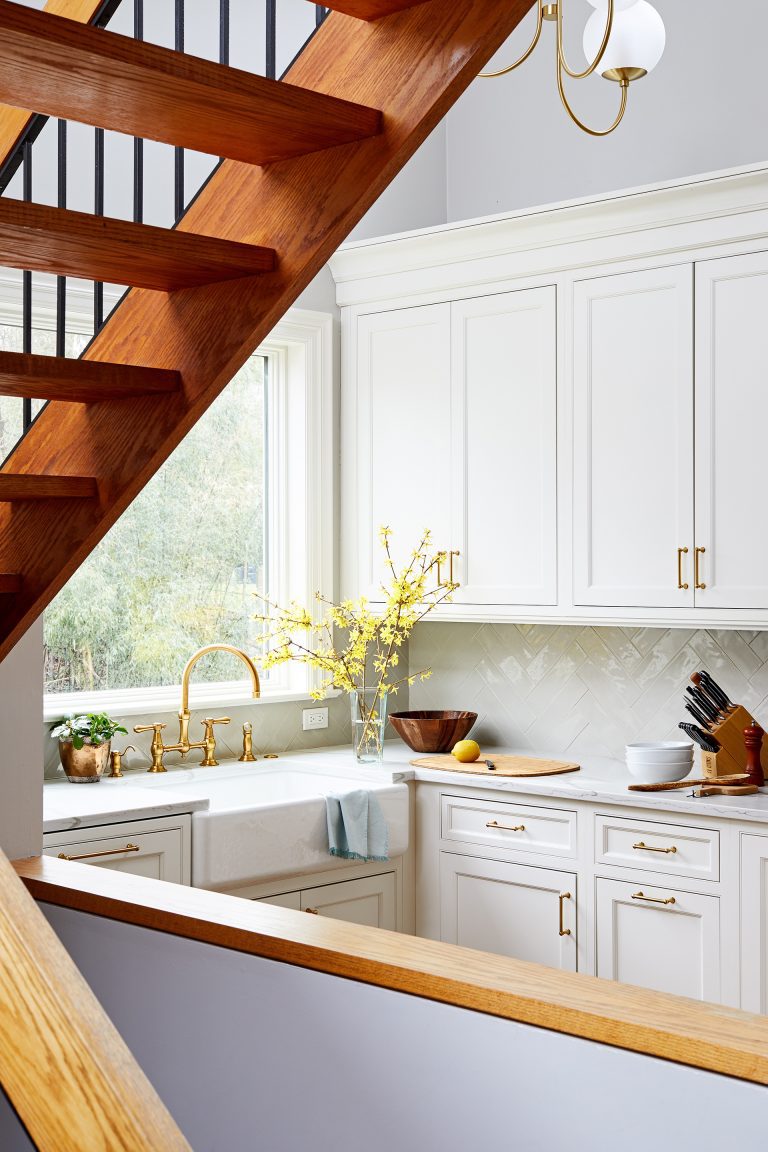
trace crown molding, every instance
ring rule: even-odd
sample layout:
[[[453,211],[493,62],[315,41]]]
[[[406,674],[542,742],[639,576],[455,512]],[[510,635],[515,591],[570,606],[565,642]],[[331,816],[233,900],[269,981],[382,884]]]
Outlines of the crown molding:
[[[608,263],[748,240],[768,243],[768,166],[759,164],[567,202],[344,245],[330,261],[340,307],[395,300],[399,297],[463,289],[524,276],[528,277]]]

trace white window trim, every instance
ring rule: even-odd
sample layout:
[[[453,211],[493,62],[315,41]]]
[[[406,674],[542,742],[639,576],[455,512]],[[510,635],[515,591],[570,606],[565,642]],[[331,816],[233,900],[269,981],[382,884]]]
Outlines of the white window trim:
[[[317,589],[333,596],[335,569],[335,467],[336,447],[333,366],[333,317],[327,313],[292,308],[254,354],[268,353],[280,376],[270,381],[273,402],[284,405],[284,418],[277,423],[282,434],[268,461],[273,489],[280,497],[269,505],[271,538],[277,548],[271,564],[270,580],[276,576],[282,598],[312,605]],[[181,685],[83,693],[44,694],[44,720],[54,720],[67,713],[100,710],[123,716],[178,710]],[[261,703],[307,699],[318,681],[315,672],[292,662],[279,668],[262,687]],[[253,703],[248,679],[190,686],[191,707],[232,707]],[[88,335],[92,332],[92,296],[77,280],[68,284],[68,331]],[[39,329],[55,329],[55,282],[50,278],[33,278],[34,326]],[[10,272],[0,276],[0,323],[21,324],[21,275]],[[291,555],[302,555],[301,576],[288,583]],[[105,287],[105,315],[120,298],[121,292]],[[290,452],[291,443],[304,442],[306,453]]]

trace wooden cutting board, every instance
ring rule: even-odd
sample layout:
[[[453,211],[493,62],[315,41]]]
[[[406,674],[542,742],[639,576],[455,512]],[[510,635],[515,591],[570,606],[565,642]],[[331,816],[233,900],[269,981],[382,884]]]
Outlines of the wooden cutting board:
[[[580,771],[580,765],[574,763],[521,756],[490,754],[487,758],[482,756],[476,762],[470,763],[460,763],[451,754],[437,754],[413,760],[409,763],[416,767],[494,777],[533,777]],[[486,758],[495,765],[495,770],[489,769],[485,762]]]

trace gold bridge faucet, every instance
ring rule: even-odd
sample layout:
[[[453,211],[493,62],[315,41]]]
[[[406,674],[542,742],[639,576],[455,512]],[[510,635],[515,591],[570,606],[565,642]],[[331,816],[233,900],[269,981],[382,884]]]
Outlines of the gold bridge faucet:
[[[167,772],[162,759],[165,753],[171,751],[180,751],[183,758],[191,749],[199,748],[205,751],[200,766],[216,766],[218,762],[215,757],[216,744],[214,734],[214,724],[230,724],[230,717],[206,717],[203,722],[204,734],[202,741],[189,742],[189,682],[192,669],[201,657],[215,651],[227,652],[239,658],[247,666],[252,682],[252,696],[257,699],[260,695],[260,686],[258,670],[249,656],[242,650],[227,644],[212,644],[202,648],[192,655],[183,669],[181,691],[181,704],[178,715],[179,721],[179,735],[177,744],[164,745],[162,732],[166,725],[162,723],[134,726],[134,732],[154,731],[151,745],[152,763],[148,771],[152,773]]]

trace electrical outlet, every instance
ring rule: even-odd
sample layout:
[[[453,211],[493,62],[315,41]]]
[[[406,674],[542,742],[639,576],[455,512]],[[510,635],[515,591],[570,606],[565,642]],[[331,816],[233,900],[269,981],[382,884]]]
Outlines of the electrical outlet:
[[[328,707],[308,709],[303,709],[303,731],[309,731],[328,728]]]

